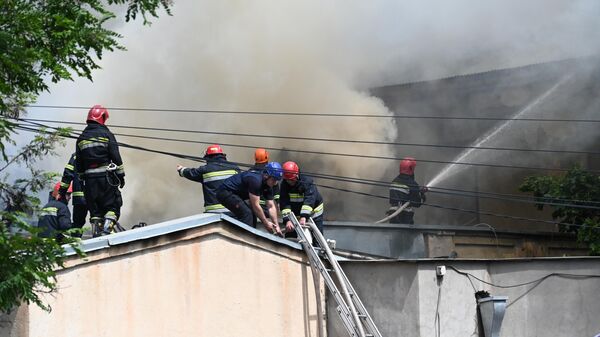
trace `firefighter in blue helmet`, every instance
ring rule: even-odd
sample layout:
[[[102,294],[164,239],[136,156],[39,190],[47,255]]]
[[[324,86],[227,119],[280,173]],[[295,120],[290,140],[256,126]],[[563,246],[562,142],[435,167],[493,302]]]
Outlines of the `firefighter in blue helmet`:
[[[201,166],[197,168],[188,168],[178,165],[177,170],[180,176],[202,184],[204,200],[204,209],[206,213],[229,213],[228,209],[217,200],[216,191],[226,179],[240,172],[240,167],[226,160],[226,155],[220,146],[215,144],[210,146],[206,149],[204,157],[207,161],[206,165]]]
[[[59,190],[61,187],[61,183],[57,182],[51,194],[48,203],[42,208],[39,214],[38,224],[37,226],[41,231],[39,237],[52,238],[59,241],[63,238],[61,232],[72,228],[71,215],[67,205],[69,200],[72,189],[68,187],[63,197],[59,194]]]
[[[229,178],[217,189],[217,198],[219,202],[229,209],[237,219],[251,226],[256,227],[256,217],[262,222],[268,232],[282,234],[277,221],[271,221],[271,219],[277,219],[276,208],[274,202],[273,188],[281,180],[282,174],[282,169],[280,164],[276,162],[269,162],[261,173],[253,170],[240,173]],[[264,197],[269,215],[268,219],[260,205],[260,197]],[[250,207],[246,204],[245,200],[249,200]]]
[[[113,134],[105,125],[106,121],[109,117],[108,110],[100,105],[94,105],[88,113],[86,127],[78,138],[76,145],[76,168],[79,176],[83,178],[85,199],[90,213],[94,236],[109,234],[114,231],[119,217],[122,204],[122,198],[119,188],[123,188],[125,184],[125,176],[123,164],[120,154],[118,144]]]
[[[416,165],[416,161],[414,158],[406,157],[400,163],[399,170],[399,174],[393,181],[390,186],[389,197],[390,208],[387,212],[387,214],[392,214],[398,210],[405,202],[411,202],[408,206],[396,216],[390,220],[390,223],[407,224],[414,224],[414,208],[420,207],[426,200],[425,192],[427,191],[427,188],[420,188],[414,177],[414,173]]]
[[[294,233],[294,229],[292,223],[289,219],[289,215],[293,212],[299,219],[299,223],[304,226],[308,218],[311,217],[321,233],[323,233],[323,218],[324,206],[323,199],[314,183],[310,177],[300,174],[298,165],[295,162],[289,161],[283,164],[283,181],[280,188],[280,205],[283,221],[286,227],[286,232]]]
[[[83,187],[76,173],[77,172],[76,165],[76,155],[74,152],[70,158],[64,169],[60,185],[59,193],[62,201],[66,199],[67,190],[72,187],[71,199],[73,207],[73,212],[72,216],[73,224],[73,228],[82,228],[85,224],[88,211],[84,195]]]

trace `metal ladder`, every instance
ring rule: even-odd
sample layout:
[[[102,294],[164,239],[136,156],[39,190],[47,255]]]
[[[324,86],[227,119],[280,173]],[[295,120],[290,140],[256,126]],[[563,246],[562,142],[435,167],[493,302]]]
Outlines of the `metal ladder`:
[[[318,271],[324,279],[329,290],[338,305],[336,309],[344,325],[350,336],[357,337],[380,337],[382,336],[366,309],[335,258],[325,239],[318,229],[313,220],[309,217],[306,223],[309,226],[303,228],[292,212],[289,217],[292,222],[297,233],[300,242],[304,250],[308,255],[313,272]],[[307,237],[311,234],[320,247],[313,247],[311,240]],[[324,260],[328,261],[331,268],[326,267]],[[322,253],[326,253],[323,257],[319,254],[318,250]],[[304,230],[309,231],[306,234]]]

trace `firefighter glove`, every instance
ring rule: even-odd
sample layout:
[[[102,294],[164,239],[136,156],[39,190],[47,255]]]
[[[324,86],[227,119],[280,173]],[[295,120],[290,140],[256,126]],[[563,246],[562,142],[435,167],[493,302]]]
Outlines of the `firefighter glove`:
[[[121,176],[120,181],[119,187],[122,188],[125,186],[125,180],[123,176],[122,178]]]

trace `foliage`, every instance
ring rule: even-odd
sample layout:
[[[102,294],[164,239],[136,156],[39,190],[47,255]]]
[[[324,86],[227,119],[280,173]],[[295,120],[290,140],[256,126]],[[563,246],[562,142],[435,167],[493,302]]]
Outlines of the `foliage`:
[[[27,223],[41,204],[36,195],[54,181],[55,174],[46,173],[36,168],[36,162],[54,154],[55,146],[64,144],[59,140],[70,130],[40,131],[29,144],[10,156],[8,149],[16,147],[12,135],[25,128],[18,119],[23,114],[25,106],[33,101],[42,92],[48,90],[48,81],[72,80],[74,75],[92,79],[92,71],[100,68],[96,61],[102,58],[104,52],[125,49],[118,41],[121,35],[105,27],[109,20],[117,16],[112,12],[125,5],[125,20],[129,21],[141,16],[145,25],[150,17],[157,17],[157,11],[162,8],[170,15],[171,0],[0,0],[0,155],[2,159],[0,163],[0,203],[2,220],[0,224],[0,311],[8,311],[23,302],[36,304],[46,310],[50,310],[39,294],[43,292],[53,292],[56,288],[56,267],[64,266],[65,259],[63,247],[55,240],[37,237],[37,229]],[[27,177],[11,180],[7,173],[9,166],[26,167]],[[77,241],[67,234],[63,242],[72,244]]]
[[[562,176],[535,176],[527,177],[519,189],[524,192],[531,192],[539,203],[535,206],[541,210],[545,207],[544,203],[555,203],[564,205],[549,205],[552,209],[552,217],[560,222],[573,225],[561,225],[559,230],[569,232],[576,232],[578,236],[578,241],[588,245],[592,254],[600,254],[600,208],[600,203],[596,203],[600,200],[600,176],[575,167]],[[591,208],[578,208],[563,204],[586,206]]]
[[[47,79],[57,82],[64,79],[72,80],[72,73],[90,79],[92,70],[100,68],[93,57],[101,58],[104,51],[112,51],[125,48],[118,43],[119,34],[106,28],[105,24],[116,15],[106,8],[111,5],[127,5],[126,20],[135,19],[140,13],[143,17],[144,22],[148,24],[148,16],[156,17],[158,9],[162,7],[169,13],[170,0],[10,0],[0,2],[0,111],[4,113],[18,107],[23,95],[32,94],[37,95],[43,91],[48,90]]]
[[[2,219],[0,223],[0,272],[0,311],[9,312],[17,303],[34,303],[46,311],[50,311],[50,307],[44,303],[39,293],[51,292],[56,289],[56,267],[64,267],[66,258],[63,246],[54,239],[44,238],[37,236],[38,229],[30,225],[22,219],[27,217],[27,213],[12,211],[1,211]],[[69,230],[61,244],[70,244],[81,256],[82,252],[76,246],[77,239],[69,235],[75,230]]]
[[[54,154],[54,150],[57,145],[64,145],[64,141],[61,137],[71,131],[67,129],[60,129],[55,132],[49,132],[42,130],[41,134],[36,135],[32,141],[21,149],[17,154],[7,158],[6,162],[0,169],[0,174],[12,165],[20,165],[27,169],[29,178],[25,179],[21,178],[10,182],[8,175],[4,175],[0,183],[0,199],[5,209],[0,212],[2,220],[0,224],[0,279],[0,311],[6,312],[12,309],[14,305],[23,301],[27,303],[33,302],[45,310],[51,310],[39,296],[40,292],[53,291],[56,287],[55,268],[64,266],[65,259],[63,247],[56,240],[38,237],[38,229],[27,223],[26,219],[30,218],[41,205],[41,201],[35,196],[56,179],[56,174],[43,172],[35,167],[37,160],[46,156]],[[68,235],[61,243],[68,244],[75,244],[77,240]]]

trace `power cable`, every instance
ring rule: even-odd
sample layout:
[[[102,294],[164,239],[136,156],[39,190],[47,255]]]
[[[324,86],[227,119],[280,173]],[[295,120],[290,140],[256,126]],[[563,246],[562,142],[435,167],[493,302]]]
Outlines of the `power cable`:
[[[507,197],[500,200],[518,201],[524,200],[528,203],[561,206],[569,206],[577,204],[583,204],[580,206],[586,206],[586,204],[600,204],[600,201],[592,201],[573,199],[547,198],[554,201],[552,202],[543,202],[539,200],[539,198],[513,194],[491,193],[493,192],[474,191],[437,187],[430,187],[428,193],[442,193],[435,190],[450,191],[454,191],[464,193],[465,196],[469,196],[483,198],[487,198],[487,196],[492,196]],[[331,178],[340,178],[345,179],[342,181],[359,184],[367,184],[372,186],[389,187],[389,182],[387,181],[374,180],[363,178],[346,177],[340,176],[335,176],[319,173],[310,173],[309,175],[326,179]]]
[[[467,191],[453,192],[435,191],[433,187],[430,192],[434,193],[452,195],[463,197],[475,197],[510,201],[533,204],[539,204],[553,206],[560,206],[576,208],[595,209],[600,209],[600,207],[590,206],[586,205],[568,204],[553,202],[545,202],[533,199],[529,200],[523,199],[515,199],[493,196],[489,196],[485,195],[481,196],[476,192]],[[306,172],[305,174],[315,177],[320,178],[340,181],[359,184],[364,184],[372,186],[389,187],[389,182],[385,182],[379,181],[328,175],[319,173],[314,173]],[[147,139],[172,140],[161,137],[121,134],[115,133],[115,135],[126,137],[131,137]],[[179,139],[175,139],[175,141],[184,142],[197,142],[195,141],[188,141]],[[46,127],[45,125],[35,122],[28,122],[36,125]],[[213,144],[210,142],[199,142],[205,144]],[[243,146],[249,148],[255,148],[252,146]],[[221,144],[231,146],[231,144],[225,144]]]
[[[535,222],[542,223],[546,223],[554,225],[560,225],[578,227],[584,227],[587,225],[582,225],[558,222],[545,220],[528,218],[508,215],[484,211],[471,210],[455,207],[451,207],[428,203],[422,203],[422,205],[443,209],[486,215],[503,218],[506,218],[514,220]],[[161,151],[133,145],[117,142],[118,145],[127,148],[135,149],[149,152],[167,155],[180,158],[204,162],[207,160],[196,156],[192,156],[169,152],[167,151]],[[388,197],[340,188],[319,184],[314,185],[344,192],[346,192],[384,199],[388,200]],[[49,132],[29,127],[17,126],[18,129],[34,132],[48,133]],[[253,165],[231,162],[240,166],[250,167]],[[78,137],[70,135],[62,135],[63,137],[75,139]],[[596,229],[600,229],[600,228],[593,228]]]
[[[442,120],[464,120],[487,121],[513,121],[536,122],[558,122],[563,123],[567,122],[580,123],[600,123],[600,120],[588,119],[551,119],[529,118],[510,118],[488,117],[469,117],[463,116],[459,117],[443,116],[398,115],[355,114],[327,113],[278,112],[258,111],[213,110],[209,109],[177,109],[155,108],[110,107],[106,108],[110,110],[121,111],[152,112],[167,112],[190,113],[230,114],[247,115],[287,116],[324,117],[372,118],[401,119],[419,119]],[[35,104],[26,106],[29,108],[66,109],[88,110],[90,107],[78,106],[56,105],[39,105]]]
[[[569,169],[563,168],[551,168],[539,167],[521,166],[494,164],[470,163],[451,161],[447,161],[424,159],[417,159],[421,162],[440,164],[449,164],[470,166],[487,167],[511,169],[531,170],[550,171],[557,171],[564,172],[569,171]],[[262,147],[268,150],[299,153],[308,154],[333,156],[337,156],[366,159],[377,159],[398,161],[403,159],[403,157],[376,156],[372,155],[340,153],[292,149],[268,147]],[[214,143],[209,142],[194,140],[186,140],[174,138],[148,136],[134,135],[120,134],[114,133],[119,136],[141,138],[166,141],[192,143],[204,144],[209,145]],[[256,148],[256,146],[230,143],[220,143],[220,145],[241,148]],[[589,171],[595,173],[598,171]]]
[[[502,193],[497,193],[482,191],[471,191],[458,189],[439,187],[430,187],[429,190],[438,190],[453,191],[469,193],[473,194],[475,196],[483,198],[485,194],[486,195],[506,197],[513,199],[530,200],[538,202],[539,198],[537,197],[531,197],[522,195]],[[571,204],[576,204],[574,203],[583,204],[600,204],[600,201],[595,201],[575,199],[569,199],[550,197],[545,198],[558,202],[565,202]]]
[[[510,285],[500,285],[490,282],[484,280],[468,272],[461,271],[453,266],[449,265],[447,267],[452,270],[461,275],[471,278],[475,279],[485,284],[498,288],[506,289],[520,287],[541,282],[551,277],[571,278],[576,279],[600,278],[600,275],[596,274],[581,274],[559,273],[551,273],[544,276],[535,280],[530,281],[522,283]]]
[[[193,130],[166,128],[146,127],[123,125],[111,125],[111,128],[120,128],[155,131],[184,133],[203,134],[228,136],[245,137],[278,139],[312,141],[325,142],[331,142],[357,144],[378,145],[405,146],[436,148],[467,149],[502,151],[530,152],[549,153],[573,154],[590,155],[600,155],[600,152],[565,150],[535,149],[512,148],[502,147],[462,146],[454,145],[432,144],[410,143],[361,140],[339,139],[308,137],[285,136],[277,135],[251,134],[245,133],[224,132],[197,130]],[[48,122],[50,123],[76,125],[86,125],[86,123],[79,122],[26,118],[21,118],[21,120],[28,121]]]
[[[600,206],[595,206],[572,204],[568,204],[549,201],[526,200],[524,199],[513,199],[495,196],[478,196],[473,194],[465,193],[450,192],[438,191],[430,191],[434,193],[450,195],[462,197],[479,198],[501,200],[531,204],[540,205],[544,205],[562,207],[589,209],[600,210]],[[552,199],[551,197],[547,199]]]

